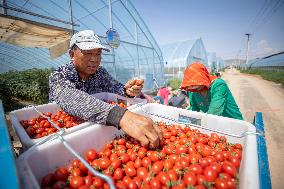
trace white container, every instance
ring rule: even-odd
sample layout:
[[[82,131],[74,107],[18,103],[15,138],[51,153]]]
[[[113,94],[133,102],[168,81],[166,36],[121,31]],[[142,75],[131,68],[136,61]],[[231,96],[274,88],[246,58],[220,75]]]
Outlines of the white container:
[[[35,147],[35,148],[24,153],[18,158],[17,163],[19,170],[21,183],[22,181],[25,188],[31,189],[35,188],[39,188],[40,179],[47,174],[53,171],[59,166],[66,165],[71,160],[75,158],[63,145],[58,139],[57,139]],[[198,123],[200,119],[201,126],[229,133],[236,135],[240,135],[245,132],[255,132],[256,130],[254,126],[248,122],[222,117],[171,107],[158,104],[150,104],[140,105],[130,111],[132,111],[149,117],[156,121],[163,121],[171,123],[174,121],[164,118],[166,117],[177,120],[183,115],[183,119],[193,120]],[[239,187],[242,189],[254,189],[259,188],[257,148],[256,135],[247,135],[241,138],[227,136],[228,142],[239,143],[243,144],[243,149],[242,160],[239,172]],[[99,151],[105,143],[121,133],[116,128],[107,126],[94,125],[87,128],[65,136],[64,138],[77,152],[81,154],[89,148],[94,148]],[[207,130],[199,129],[205,133],[212,133]]]
[[[29,107],[10,112],[10,117],[11,123],[13,128],[20,140],[23,146],[24,151],[25,150],[30,147],[39,142],[47,138],[49,136],[42,137],[37,139],[33,139],[29,137],[25,130],[20,123],[21,120],[29,120],[31,119],[39,116],[39,113],[35,111],[33,107]],[[51,112],[52,114],[56,114],[61,108],[55,103],[48,103],[50,104],[46,104],[35,106],[39,111],[43,113],[47,112]],[[94,123],[90,122],[85,122],[81,124],[70,128],[69,128],[65,130],[65,134],[68,134],[76,131],[91,125],[92,124]]]
[[[131,108],[132,105],[141,104],[146,104],[147,102],[147,100],[146,99],[136,98],[127,98],[117,94],[112,93],[102,92],[103,93],[99,93],[93,94],[93,96],[101,100],[111,101],[119,103],[120,101],[124,101],[125,102],[127,106],[130,106],[127,108]]]
[[[156,121],[164,121],[170,123],[174,123],[174,121],[162,117],[165,117],[176,120],[187,120],[195,122],[200,122],[200,125],[209,129],[213,129],[234,135],[239,136],[248,132],[256,133],[256,129],[254,125],[248,122],[240,120],[224,117],[203,113],[192,111],[164,105],[158,104],[149,103],[144,105],[139,105],[131,111],[150,117]],[[240,138],[231,136],[227,136],[228,142],[235,143],[239,143],[243,145],[243,151],[241,165],[239,171],[239,189],[254,189],[259,188],[259,178],[258,174],[259,172],[257,150],[257,142],[256,135],[252,134],[248,134]],[[198,128],[201,132],[206,133],[213,133],[210,131]]]

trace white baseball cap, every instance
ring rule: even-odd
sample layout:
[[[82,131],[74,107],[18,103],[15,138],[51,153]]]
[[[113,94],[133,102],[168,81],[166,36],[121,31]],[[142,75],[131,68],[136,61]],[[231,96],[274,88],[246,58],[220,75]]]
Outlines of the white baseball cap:
[[[97,49],[97,48],[105,50],[109,52],[110,50],[105,47],[101,44],[99,36],[94,33],[94,31],[90,30],[84,30],[76,33],[71,37],[70,44],[70,49],[73,45],[77,45],[81,50],[88,50]]]

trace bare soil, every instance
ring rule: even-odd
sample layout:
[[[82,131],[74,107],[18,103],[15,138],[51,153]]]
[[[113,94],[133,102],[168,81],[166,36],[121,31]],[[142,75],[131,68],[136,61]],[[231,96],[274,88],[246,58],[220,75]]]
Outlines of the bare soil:
[[[284,95],[284,90],[282,86],[273,82],[267,81],[263,79],[259,76],[247,74],[243,74],[235,69],[230,69],[222,73],[222,77],[227,83],[242,113],[245,120],[249,122],[253,122],[255,112],[263,112],[263,118],[265,131],[269,162],[272,185],[272,189],[278,189],[283,188],[282,180],[282,176],[284,165]]]

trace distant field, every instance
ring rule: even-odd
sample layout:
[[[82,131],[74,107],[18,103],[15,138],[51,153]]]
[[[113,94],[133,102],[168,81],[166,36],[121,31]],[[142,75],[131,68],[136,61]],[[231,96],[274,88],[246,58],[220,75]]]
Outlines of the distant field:
[[[255,74],[260,75],[263,79],[271,81],[278,83],[281,83],[282,87],[284,87],[284,71],[277,72],[275,71],[270,71],[254,69],[249,69],[251,70],[240,70],[241,73]]]

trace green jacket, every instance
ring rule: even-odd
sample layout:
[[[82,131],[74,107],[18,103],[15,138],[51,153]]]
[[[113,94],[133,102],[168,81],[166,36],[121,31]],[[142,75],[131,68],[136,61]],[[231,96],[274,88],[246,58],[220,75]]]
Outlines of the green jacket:
[[[190,103],[190,107],[189,109],[193,111],[198,111],[207,112],[208,114],[212,114],[231,118],[243,120],[243,118],[238,106],[237,105],[227,85],[223,79],[217,78],[219,79],[214,80],[207,94],[208,95],[204,97],[200,94],[196,92],[191,92],[189,93]]]

